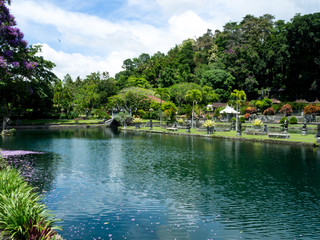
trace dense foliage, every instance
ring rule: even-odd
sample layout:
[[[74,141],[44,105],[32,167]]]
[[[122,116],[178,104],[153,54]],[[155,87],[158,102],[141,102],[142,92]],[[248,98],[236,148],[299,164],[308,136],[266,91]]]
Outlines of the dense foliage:
[[[15,239],[19,240],[30,239],[53,239],[56,233],[54,229],[58,229],[52,225],[56,222],[48,211],[45,205],[42,204],[40,196],[36,193],[35,188],[31,187],[23,178],[18,170],[8,166],[5,160],[0,155],[0,222],[1,230],[3,230]]]
[[[290,22],[275,21],[273,16],[268,14],[258,17],[247,15],[239,22],[228,22],[221,31],[217,30],[213,32],[209,29],[201,36],[195,39],[187,39],[164,54],[160,52],[151,55],[144,53],[134,59],[126,59],[123,63],[123,70],[111,78],[107,72],[90,73],[85,79],[78,78],[73,79],[67,74],[63,80],[58,80],[50,71],[55,65],[35,55],[40,47],[28,47],[19,29],[15,28],[15,21],[1,0],[1,39],[0,62],[1,82],[0,86],[2,111],[12,109],[24,115],[30,111],[37,114],[55,110],[63,118],[73,118],[90,113],[98,117],[108,117],[114,111],[125,111],[132,115],[151,118],[159,118],[173,119],[176,113],[181,115],[198,116],[206,111],[206,105],[215,102],[227,102],[236,108],[243,114],[260,112],[270,116],[278,111],[288,115],[295,111],[301,111],[307,104],[290,103],[292,109],[281,109],[284,104],[274,105],[271,99],[275,98],[286,102],[301,99],[313,101],[319,98],[320,64],[320,13],[294,16]],[[171,110],[163,109],[165,103],[171,103]]]
[[[24,35],[16,25],[15,19],[10,13],[4,1],[0,0],[0,94],[1,114],[5,116],[9,117],[13,114],[17,115],[22,114],[26,115],[27,110],[38,116],[52,108],[53,90],[52,82],[57,78],[51,71],[54,66],[54,64],[36,55],[41,49],[39,46],[28,46],[27,42],[23,39]]]

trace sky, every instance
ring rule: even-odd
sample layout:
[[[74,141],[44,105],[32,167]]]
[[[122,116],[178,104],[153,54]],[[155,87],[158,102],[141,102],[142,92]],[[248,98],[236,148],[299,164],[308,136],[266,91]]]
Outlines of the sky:
[[[121,71],[124,60],[137,57],[143,53],[153,54],[157,52],[167,53],[171,48],[189,38],[196,38],[203,35],[209,29],[214,31],[217,29],[222,30],[224,25],[228,22],[239,22],[248,14],[258,17],[268,13],[273,15],[277,19],[288,21],[298,13],[305,14],[320,12],[320,0],[315,0],[62,0],[11,0],[11,14],[15,16],[18,26],[25,35],[25,39],[30,44],[42,44],[42,54],[46,60],[53,61],[57,65],[52,71],[62,80],[66,74],[70,74],[74,80],[78,76],[84,78],[92,72],[108,72],[112,76]]]

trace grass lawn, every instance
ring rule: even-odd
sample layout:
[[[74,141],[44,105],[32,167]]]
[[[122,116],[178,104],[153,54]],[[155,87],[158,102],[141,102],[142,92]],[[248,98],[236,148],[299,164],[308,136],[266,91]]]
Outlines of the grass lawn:
[[[20,121],[20,125],[32,125],[51,124],[57,124],[61,125],[66,124],[97,124],[103,120],[99,119],[94,119],[80,120],[79,119],[77,123],[74,119],[42,119],[38,120],[22,120]]]
[[[191,132],[189,133],[186,132],[186,129],[179,129],[176,131],[170,131],[166,129],[158,127],[153,127],[153,132],[160,132],[167,133],[193,135],[201,135],[209,137],[229,138],[238,139],[243,139],[261,141],[266,141],[270,142],[271,141],[278,142],[299,143],[314,144],[316,141],[314,134],[310,134],[305,136],[300,135],[302,134],[294,133],[290,133],[290,138],[288,139],[282,139],[270,138],[266,135],[248,135],[242,132],[242,136],[237,136],[237,135],[236,131],[220,132],[215,132],[211,135],[207,135],[206,131],[199,131],[195,129],[191,129]],[[149,131],[149,127],[142,127],[137,131]],[[126,129],[132,130],[136,130],[135,127],[126,127]]]

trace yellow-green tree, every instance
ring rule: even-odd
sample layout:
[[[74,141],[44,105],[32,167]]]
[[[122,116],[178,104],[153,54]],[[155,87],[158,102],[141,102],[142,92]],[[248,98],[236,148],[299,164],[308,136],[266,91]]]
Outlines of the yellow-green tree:
[[[185,99],[191,101],[192,101],[193,106],[192,111],[192,127],[193,129],[194,115],[194,111],[195,103],[198,101],[202,101],[202,95],[200,90],[197,89],[193,89],[188,91],[187,92],[185,96]]]
[[[159,88],[155,89],[155,91],[154,96],[158,96],[160,99],[160,127],[162,123],[162,105],[163,99],[169,99],[170,97],[169,92],[167,88]]]

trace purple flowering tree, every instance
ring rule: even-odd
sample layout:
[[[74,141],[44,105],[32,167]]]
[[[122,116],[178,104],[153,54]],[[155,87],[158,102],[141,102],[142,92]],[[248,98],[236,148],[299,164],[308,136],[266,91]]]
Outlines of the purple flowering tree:
[[[11,14],[4,0],[0,0],[0,99],[2,114],[7,118],[11,116],[14,109],[27,107],[28,103],[33,102],[29,99],[33,99],[36,94],[47,95],[40,92],[35,93],[35,89],[43,90],[44,89],[38,86],[45,84],[46,88],[50,88],[46,77],[49,77],[50,80],[57,77],[49,71],[54,67],[54,64],[45,60],[41,57],[36,56],[36,52],[40,51],[40,47],[28,46],[27,42],[23,39],[24,35],[17,26],[16,22],[14,18]]]

